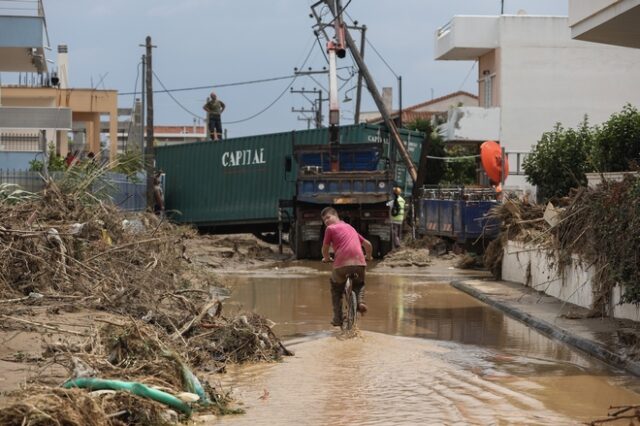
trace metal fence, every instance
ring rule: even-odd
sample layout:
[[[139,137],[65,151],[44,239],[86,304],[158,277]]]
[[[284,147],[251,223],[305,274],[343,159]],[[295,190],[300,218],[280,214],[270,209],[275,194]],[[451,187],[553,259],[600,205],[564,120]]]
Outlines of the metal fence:
[[[95,194],[106,194],[120,210],[127,211],[142,211],[146,209],[146,179],[144,175],[140,175],[136,181],[131,180],[125,175],[117,173],[106,173],[103,179],[94,182],[91,192]],[[42,176],[39,172],[32,171],[0,169],[0,184],[14,184],[18,186],[22,189],[31,192],[36,192],[41,191],[44,187],[45,182]],[[54,181],[62,178],[64,172],[52,172],[50,174]]]
[[[0,151],[23,152],[37,152],[42,150],[40,143],[39,136],[36,134],[0,134]]]

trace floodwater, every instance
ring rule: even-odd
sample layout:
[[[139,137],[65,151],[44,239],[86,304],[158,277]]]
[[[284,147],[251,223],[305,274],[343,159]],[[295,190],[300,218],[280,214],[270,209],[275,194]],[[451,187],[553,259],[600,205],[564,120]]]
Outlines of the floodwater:
[[[366,287],[369,312],[359,321],[359,337],[345,339],[330,324],[330,296],[328,274],[302,268],[306,274],[282,270],[270,274],[230,275],[224,278],[233,287],[233,295],[225,305],[226,310],[241,309],[254,310],[276,322],[274,330],[296,354],[279,363],[235,367],[220,379],[223,386],[230,387],[247,414],[219,418],[218,423],[234,425],[356,425],[475,424],[554,425],[577,424],[605,416],[610,405],[640,404],[640,385],[636,379],[548,338],[448,285],[448,281],[435,281],[437,274],[430,278],[392,274],[368,274]],[[325,265],[314,265],[328,271]]]

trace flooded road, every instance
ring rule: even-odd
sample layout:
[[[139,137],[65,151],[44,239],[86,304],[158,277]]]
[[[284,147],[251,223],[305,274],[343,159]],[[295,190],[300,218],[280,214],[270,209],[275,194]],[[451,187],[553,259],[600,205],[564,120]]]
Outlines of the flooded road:
[[[234,290],[232,298],[224,305],[227,310],[240,309],[253,310],[277,322],[274,330],[296,354],[282,363],[237,367],[221,378],[224,384],[233,386],[234,395],[242,402],[248,414],[221,418],[221,424],[346,424],[363,425],[386,424],[575,424],[603,416],[610,405],[639,404],[638,381],[544,336],[447,285],[449,278],[437,273],[427,277],[372,274],[367,275],[367,303],[370,311],[359,323],[360,337],[346,340],[330,325],[330,294],[326,275],[301,267],[264,274],[226,276],[225,280]]]

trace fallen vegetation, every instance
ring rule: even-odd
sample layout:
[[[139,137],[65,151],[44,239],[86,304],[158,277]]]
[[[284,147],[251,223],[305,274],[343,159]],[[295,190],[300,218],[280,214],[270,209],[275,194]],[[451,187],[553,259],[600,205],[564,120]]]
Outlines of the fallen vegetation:
[[[490,213],[502,223],[501,232],[497,239],[491,243],[485,254],[485,262],[497,278],[500,274],[503,248],[508,240],[514,240],[533,243],[549,251],[560,277],[566,266],[571,264],[573,255],[577,255],[586,266],[592,266],[594,271],[594,309],[606,315],[612,290],[617,285],[621,285],[623,292],[621,302],[640,304],[640,264],[637,260],[640,256],[640,177],[629,175],[619,182],[607,181],[595,188],[581,188],[573,191],[569,196],[555,201],[560,208],[557,218],[551,221],[553,226],[545,220],[542,206],[509,199]]]
[[[3,319],[2,331],[39,332],[43,337],[43,352],[35,360],[40,363],[61,365],[66,371],[65,388],[40,386],[47,377],[35,377],[24,387],[9,394],[14,403],[0,409],[0,423],[11,425],[86,425],[175,424],[187,418],[193,409],[218,414],[235,412],[227,394],[197,379],[194,371],[222,372],[228,363],[275,360],[290,353],[274,334],[269,321],[255,314],[224,315],[219,283],[214,275],[202,272],[186,254],[186,242],[197,235],[192,229],[174,226],[152,214],[123,215],[113,204],[97,195],[96,186],[103,187],[100,171],[69,173],[59,182],[49,181],[42,193],[32,194],[6,186],[0,189],[0,315]],[[88,311],[86,322],[81,328],[57,325],[47,317],[68,310]],[[105,318],[95,318],[95,312],[104,312]]]

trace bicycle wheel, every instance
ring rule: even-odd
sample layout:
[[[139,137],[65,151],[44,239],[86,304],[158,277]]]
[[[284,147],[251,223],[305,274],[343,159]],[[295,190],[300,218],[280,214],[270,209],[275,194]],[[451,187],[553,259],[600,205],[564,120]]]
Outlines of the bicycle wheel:
[[[354,329],[357,322],[357,299],[355,291],[351,291],[349,299],[349,304],[348,329],[350,330]]]
[[[342,305],[343,309],[343,330],[348,331],[352,330],[356,324],[357,316],[357,300],[356,295],[352,288],[351,278],[350,277],[345,285],[345,292],[343,297],[343,301]]]

